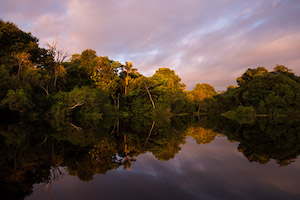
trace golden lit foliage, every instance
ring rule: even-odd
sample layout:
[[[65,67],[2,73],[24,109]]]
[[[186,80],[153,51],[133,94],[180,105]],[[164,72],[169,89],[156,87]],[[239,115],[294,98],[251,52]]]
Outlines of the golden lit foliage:
[[[202,127],[198,126],[190,126],[186,131],[186,136],[193,137],[197,143],[198,144],[207,144],[213,141],[218,134],[211,129],[206,129]]]

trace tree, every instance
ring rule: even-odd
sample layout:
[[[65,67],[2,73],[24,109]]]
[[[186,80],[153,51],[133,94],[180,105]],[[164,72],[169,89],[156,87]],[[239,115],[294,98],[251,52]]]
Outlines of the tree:
[[[230,110],[236,110],[239,106],[246,107],[252,107],[256,113],[265,114],[271,117],[281,116],[289,114],[297,115],[300,109],[298,101],[300,95],[299,84],[300,82],[299,77],[294,75],[291,70],[283,66],[279,65],[271,72],[267,72],[266,68],[259,67],[256,69],[248,69],[237,81],[240,85],[235,88],[233,87],[229,88],[226,92],[218,95],[214,98],[215,102],[215,105],[218,105],[217,110],[222,110],[222,114]]]
[[[120,83],[120,78],[118,77],[118,73],[119,69],[122,65],[118,62],[111,60],[107,57],[97,57],[97,66],[97,70],[92,74],[91,78],[94,82],[97,88],[101,88],[102,89],[110,95],[115,96],[116,92],[120,87],[119,81]]]
[[[53,56],[54,60],[54,66],[52,70],[53,78],[53,87],[55,91],[58,77],[64,77],[66,72],[66,71],[63,65],[61,63],[69,57],[68,51],[64,49],[59,49],[58,46],[59,39],[57,33],[56,35],[56,39],[50,43],[46,42],[46,44],[48,48],[49,53]]]
[[[0,65],[0,81],[1,79],[0,84],[0,102],[6,95],[6,93],[10,86],[10,74],[9,72],[4,65]]]
[[[1,104],[4,105],[8,105],[10,110],[13,111],[17,111],[22,113],[27,110],[33,107],[30,97],[23,89],[17,89],[15,90],[9,90],[5,99],[2,100]]]
[[[175,71],[168,68],[161,68],[157,70],[156,70],[155,74],[150,78],[155,81],[156,81],[158,86],[162,86],[167,88],[173,90],[183,89],[181,82],[181,78],[177,75],[176,76]]]
[[[12,69],[12,66],[14,66],[14,60],[13,55],[15,55],[21,52],[25,52],[34,55],[36,55],[36,53],[40,52],[41,49],[38,48],[38,40],[37,38],[32,36],[31,33],[26,33],[21,30],[14,24],[10,22],[4,22],[1,18],[0,21],[0,65],[3,64]],[[30,56],[29,60],[36,63],[39,57],[38,55],[36,56]]]
[[[286,67],[282,65],[277,65],[274,69],[274,73],[278,73],[276,74],[280,73],[284,73],[293,75],[295,74],[291,72],[294,70],[289,69]]]
[[[187,112],[189,111],[189,104],[188,100],[187,95],[184,91],[185,85],[181,82],[181,78],[175,74],[175,71],[168,68],[159,68],[153,76],[148,79],[152,84],[147,84],[150,89],[151,95],[155,103],[156,108],[154,112],[160,115],[164,114],[166,116],[170,117],[173,113],[175,114]]]
[[[24,52],[21,52],[13,54],[13,57],[16,59],[18,67],[18,71],[17,75],[18,79],[19,79],[21,72],[22,74],[22,69],[27,66],[30,65],[30,60],[29,62],[30,54],[25,52]]]
[[[242,86],[243,85],[244,85],[250,81],[255,77],[258,76],[262,76],[268,73],[268,69],[267,71],[264,67],[259,67],[255,69],[253,69],[249,68],[242,76],[243,77],[239,77],[237,80],[238,85]]]
[[[64,121],[72,120],[71,116],[74,118],[79,117],[80,121],[89,120],[95,121],[101,119],[103,115],[109,115],[112,109],[111,108],[109,99],[108,94],[104,92],[100,89],[92,89],[86,86],[85,87],[79,88],[75,87],[74,89],[69,92],[64,92],[60,91],[53,97],[53,101],[55,102],[52,106],[51,111],[53,118],[56,122],[60,123]]]
[[[197,112],[198,118],[200,113],[201,107],[205,108],[204,102],[205,99],[209,99],[213,97],[213,96],[217,94],[213,86],[210,85],[205,83],[201,84],[199,82],[191,92],[191,95],[194,102],[197,106],[198,107]]]
[[[126,71],[125,86],[125,95],[127,95],[129,91],[128,92],[128,87],[130,79],[129,73],[130,73],[133,66],[132,62],[126,62],[125,66],[124,67]]]

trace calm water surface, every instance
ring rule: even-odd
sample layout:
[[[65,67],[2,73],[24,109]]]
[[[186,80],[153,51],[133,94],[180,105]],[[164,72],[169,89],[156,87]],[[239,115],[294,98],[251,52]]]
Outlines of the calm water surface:
[[[150,122],[137,126],[127,126],[128,122],[121,122],[118,130],[115,125],[115,130],[108,133],[100,133],[95,130],[91,132],[64,130],[58,134],[50,133],[45,137],[37,138],[23,134],[24,138],[29,137],[30,141],[38,140],[35,145],[34,141],[25,148],[20,146],[26,139],[18,144],[5,142],[6,150],[12,147],[20,149],[5,154],[3,147],[1,153],[2,164],[4,159],[9,166],[1,165],[2,169],[7,171],[2,176],[1,186],[5,197],[9,199],[150,199],[300,199],[300,161],[298,157],[299,153],[299,123],[295,122],[286,125],[286,122],[274,123],[267,122],[250,125],[242,125],[229,122],[205,122],[188,124],[183,120],[173,120],[166,122]],[[7,132],[1,134],[4,140],[8,140]]]

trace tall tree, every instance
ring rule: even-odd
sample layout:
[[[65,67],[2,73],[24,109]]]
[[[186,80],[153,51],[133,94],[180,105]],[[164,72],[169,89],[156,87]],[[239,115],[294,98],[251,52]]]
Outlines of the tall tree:
[[[25,52],[24,52],[21,52],[13,54],[13,56],[16,60],[18,67],[17,78],[19,79],[21,72],[22,74],[22,69],[27,66],[30,65],[30,60],[29,62],[30,54]]]
[[[124,67],[126,71],[125,86],[125,95],[127,95],[129,91],[128,86],[129,88],[129,84],[130,78],[129,73],[130,73],[133,66],[132,62],[130,61],[131,62],[126,62],[125,66]]]
[[[58,48],[58,43],[60,39],[59,40],[57,33],[56,35],[56,39],[50,43],[47,42],[46,44],[48,48],[50,55],[52,55],[54,59],[54,66],[52,70],[53,78],[53,86],[54,90],[55,90],[57,83],[58,76],[59,77],[64,77],[66,72],[66,70],[62,64],[69,56],[68,52],[67,50]]]
[[[201,84],[199,82],[191,92],[192,98],[194,102],[197,106],[198,107],[197,112],[198,118],[200,113],[201,107],[201,106],[205,107],[204,102],[205,99],[213,98],[212,97],[217,94],[213,86],[210,85],[205,83]]]

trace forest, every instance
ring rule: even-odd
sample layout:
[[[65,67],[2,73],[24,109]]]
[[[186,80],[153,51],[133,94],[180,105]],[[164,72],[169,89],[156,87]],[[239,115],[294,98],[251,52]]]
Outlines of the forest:
[[[59,38],[52,42],[46,44],[47,48],[41,48],[37,38],[19,29],[15,24],[0,20],[0,102],[1,116],[8,116],[24,118],[32,120],[41,119],[50,121],[55,124],[67,121],[76,129],[106,118],[137,116],[152,119],[157,116],[169,118],[173,116],[187,115],[215,117],[222,115],[232,119],[248,121],[257,116],[267,116],[272,118],[283,116],[299,116],[300,100],[300,78],[289,69],[282,65],[277,65],[270,73],[264,66],[253,69],[249,68],[241,77],[237,78],[237,86],[229,86],[226,91],[216,92],[213,86],[205,83],[198,83],[192,91],[185,90],[185,85],[175,71],[168,68],[159,68],[152,77],[146,77],[139,73],[137,68],[134,68],[132,62],[121,63],[110,59],[106,56],[98,56],[94,50],[88,49],[79,54],[68,55],[67,51],[58,48]]]
[[[239,142],[237,149],[251,162],[266,164],[273,158],[279,166],[285,166],[295,161],[300,153],[299,141],[300,123],[300,77],[294,74],[292,70],[282,65],[275,66],[272,72],[263,67],[250,68],[238,78],[236,86],[228,86],[226,91],[216,91],[214,87],[205,83],[199,83],[191,90],[186,90],[185,85],[175,71],[167,68],[158,68],[153,76],[147,77],[141,74],[131,61],[123,63],[112,60],[105,56],[98,56],[94,50],[88,49],[78,54],[68,55],[67,51],[59,48],[59,38],[42,48],[37,38],[21,30],[13,23],[0,20],[0,162],[1,174],[0,189],[5,199],[22,199],[32,193],[33,184],[41,184],[48,189],[54,181],[59,180],[62,175],[60,166],[64,166],[68,173],[84,181],[91,181],[95,174],[104,174],[110,170],[119,168],[130,169],[132,164],[140,154],[151,152],[156,159],[164,161],[174,158],[186,141],[186,137],[192,137],[198,145],[211,143],[217,136],[222,137],[226,136],[230,142],[235,141]]]

